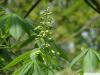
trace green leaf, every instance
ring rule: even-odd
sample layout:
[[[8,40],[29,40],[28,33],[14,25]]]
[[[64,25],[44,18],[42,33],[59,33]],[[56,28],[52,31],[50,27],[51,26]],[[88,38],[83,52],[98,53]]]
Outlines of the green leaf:
[[[27,22],[27,20],[24,20],[20,17],[16,15],[17,19],[18,17],[18,22],[26,33],[29,35],[31,34],[32,27],[30,23]]]
[[[10,29],[10,33],[17,41],[22,34],[22,27],[21,29],[20,25],[16,24],[13,24]]]
[[[96,52],[98,51],[94,51],[94,52],[100,62],[100,54],[98,53]]]
[[[33,63],[34,62],[30,61],[28,62],[21,67],[15,71],[14,71],[12,75],[28,75],[26,74],[30,73],[31,69],[32,69],[32,73],[33,71],[32,66],[33,68]],[[31,74],[29,74],[29,75],[30,75]],[[30,71],[29,71],[29,70],[30,70]]]
[[[82,57],[87,53],[88,49],[84,49],[78,56],[74,58],[70,64],[70,67],[72,67],[76,62],[80,60],[81,56]]]
[[[20,36],[21,36],[23,31],[21,25],[17,22],[19,22],[16,16],[17,15],[12,15],[11,23],[10,30],[11,31],[9,31],[12,36],[17,40],[18,40]]]
[[[26,75],[32,75],[32,74],[34,71],[34,63],[29,70]]]
[[[94,72],[96,69],[98,62],[98,60],[93,50],[92,49],[88,50],[88,51],[85,57],[84,58],[84,64],[83,62],[84,67],[84,71],[87,72]]]
[[[32,75],[42,75],[40,66],[39,65],[39,64],[35,62],[34,65],[34,71]]]
[[[9,32],[14,38],[18,40],[20,36],[21,36],[23,31],[30,35],[32,30],[32,25],[28,22],[26,21],[28,20],[25,20],[15,14],[11,13],[12,14],[7,14],[0,17],[0,28],[6,27],[5,28],[6,33],[8,30]]]
[[[30,62],[24,65],[23,66],[21,70],[18,75],[26,75],[30,68],[32,67],[33,63],[31,60]]]
[[[10,15],[4,15],[0,17],[0,28],[3,28],[5,25],[7,20]]]
[[[16,72],[15,70],[12,75],[18,75],[21,69],[20,67],[18,70],[17,68]]]
[[[21,48],[27,45],[33,41],[35,37],[35,35],[30,36],[28,39],[27,39],[21,43],[20,44],[18,48]]]
[[[7,69],[13,66],[15,66],[15,65],[23,60],[25,60],[25,59],[30,57],[30,55],[31,51],[29,51],[21,55],[16,58],[3,68],[3,69]]]

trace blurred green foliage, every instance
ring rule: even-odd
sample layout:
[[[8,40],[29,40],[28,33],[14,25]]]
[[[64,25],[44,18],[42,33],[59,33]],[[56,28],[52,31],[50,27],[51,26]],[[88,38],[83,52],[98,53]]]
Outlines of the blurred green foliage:
[[[12,26],[14,27],[10,29],[10,34],[9,34],[7,29],[4,29],[4,31],[0,30],[0,68],[2,68],[12,60],[14,59],[21,54],[22,54],[27,51],[37,47],[38,46],[34,45],[35,40],[32,40],[35,38],[34,35],[38,36],[36,35],[38,34],[29,34],[30,37],[29,38],[27,33],[31,33],[32,32],[30,28],[31,26],[34,28],[38,26],[40,21],[40,12],[47,8],[49,6],[52,11],[52,16],[54,23],[53,21],[52,27],[52,31],[48,31],[51,32],[52,32],[52,37],[55,41],[58,46],[59,46],[61,50],[65,51],[66,55],[68,56],[67,61],[63,60],[61,61],[64,61],[60,63],[64,64],[62,66],[63,68],[67,67],[68,63],[65,62],[71,62],[73,58],[81,52],[81,49],[82,47],[87,48],[92,48],[98,51],[99,54],[100,50],[100,34],[99,36],[100,28],[100,18],[99,14],[90,7],[84,2],[84,0],[45,0],[41,0],[41,1],[36,7],[29,15],[25,20],[27,22],[24,22],[24,16],[27,12],[31,6],[36,0],[0,0],[0,20],[1,20],[0,24],[5,24],[4,23],[4,21],[8,19],[9,20],[9,18],[7,18],[7,16],[2,19],[2,15],[11,13],[10,17],[14,17],[12,18],[14,19],[18,18],[20,20],[20,24],[17,20],[16,23],[17,24],[22,25],[22,28],[26,26],[26,30],[25,28],[22,32],[20,26],[16,27],[16,25]],[[9,41],[4,40],[10,37],[12,35],[15,39],[12,38],[10,40],[10,41],[13,45],[11,50],[10,51]],[[84,64],[81,62],[84,60],[80,59],[82,60],[76,64],[76,67],[74,67],[74,70],[81,68],[80,64]],[[0,71],[2,75],[4,73],[7,75],[8,75],[8,71],[4,70],[5,71]],[[34,64],[31,62],[26,61],[29,63],[25,64],[26,68],[28,64]],[[18,29],[20,34],[16,35],[15,34]],[[86,60],[87,60],[89,55],[88,53],[87,56],[83,59]],[[12,15],[12,13],[17,14],[16,16]],[[23,38],[19,41],[18,39],[18,38]],[[97,61],[96,57],[94,54],[95,58],[94,59]],[[63,54],[62,52],[62,57],[64,58]],[[8,24],[9,24],[9,22],[5,22]],[[0,25],[1,29],[3,27]],[[23,18],[21,20],[20,16],[21,17]],[[30,27],[28,26],[26,25],[30,25]],[[18,40],[16,43],[16,39]],[[16,69],[17,67],[13,68]],[[11,23],[13,22],[11,21],[10,21]],[[54,57],[53,61],[55,59]],[[85,65],[87,65],[86,62]],[[29,43],[31,44],[26,44]],[[4,46],[7,45],[6,47]],[[90,54],[91,56],[91,51]],[[100,64],[100,59],[99,62]],[[91,66],[92,62],[90,65]],[[20,66],[19,64],[18,67]],[[66,69],[65,70],[67,73]],[[11,72],[12,74],[12,69]],[[71,69],[70,71],[72,72]],[[19,15],[20,17],[18,17]],[[93,61],[92,59],[91,61]],[[78,64],[78,68],[77,66]],[[18,70],[20,70],[19,68]],[[68,68],[67,70],[69,70]],[[21,71],[20,74],[21,75]],[[23,32],[24,31],[26,32]],[[41,56],[41,53],[40,54]],[[99,55],[98,56],[99,58]]]

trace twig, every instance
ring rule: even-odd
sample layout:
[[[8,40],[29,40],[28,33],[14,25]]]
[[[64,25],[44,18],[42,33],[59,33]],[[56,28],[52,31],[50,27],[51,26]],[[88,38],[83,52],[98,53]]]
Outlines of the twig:
[[[99,17],[98,15],[94,17],[88,21],[87,22],[84,26],[83,24],[83,27],[77,32],[72,35],[74,37],[81,33],[83,31],[92,24],[99,19],[100,19],[100,15]]]
[[[41,0],[38,0],[34,3],[33,4],[26,14],[25,14],[24,18],[26,18],[31,12],[39,3]]]

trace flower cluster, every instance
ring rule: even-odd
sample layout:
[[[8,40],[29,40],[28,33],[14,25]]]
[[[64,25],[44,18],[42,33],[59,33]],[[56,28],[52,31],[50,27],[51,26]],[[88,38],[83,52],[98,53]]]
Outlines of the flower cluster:
[[[48,37],[48,40],[52,40],[51,35],[52,35],[52,31],[51,31],[53,20],[52,15],[51,17],[52,12],[50,12],[49,8],[45,10],[40,13],[41,15],[40,20],[40,22],[41,20],[40,25],[38,25],[35,29],[36,33],[37,31],[37,36],[36,40],[40,38],[43,38],[44,39]]]

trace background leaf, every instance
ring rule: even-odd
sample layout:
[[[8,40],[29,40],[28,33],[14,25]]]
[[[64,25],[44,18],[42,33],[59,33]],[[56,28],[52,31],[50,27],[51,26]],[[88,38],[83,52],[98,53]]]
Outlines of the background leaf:
[[[84,66],[84,71],[89,73],[90,72],[94,72],[96,70],[98,62],[98,60],[94,52],[90,49],[87,53],[85,57],[84,56],[84,61],[83,66],[84,64],[83,68]]]
[[[70,67],[72,67],[75,63],[79,61],[80,59],[81,58],[87,53],[88,49],[84,50],[78,55],[78,56],[74,58],[70,64]]]

